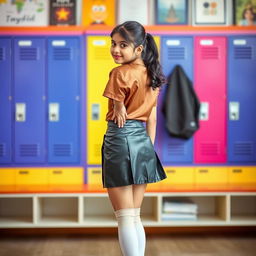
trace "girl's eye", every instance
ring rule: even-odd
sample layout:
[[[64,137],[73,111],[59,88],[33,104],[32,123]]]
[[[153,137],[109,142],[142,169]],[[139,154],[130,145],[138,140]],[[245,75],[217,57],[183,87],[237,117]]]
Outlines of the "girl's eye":
[[[116,45],[113,41],[111,44],[112,47]]]
[[[122,43],[120,45],[121,48],[125,48],[127,45],[128,44]]]

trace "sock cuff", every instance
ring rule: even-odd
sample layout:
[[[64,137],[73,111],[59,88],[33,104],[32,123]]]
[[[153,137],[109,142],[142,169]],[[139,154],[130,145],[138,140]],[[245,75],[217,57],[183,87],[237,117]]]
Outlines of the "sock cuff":
[[[133,216],[131,217],[135,216],[135,209],[133,208],[127,208],[125,209],[120,209],[114,212],[116,217],[116,218],[126,216]]]
[[[135,216],[140,216],[140,212],[141,208],[135,208],[134,210]]]

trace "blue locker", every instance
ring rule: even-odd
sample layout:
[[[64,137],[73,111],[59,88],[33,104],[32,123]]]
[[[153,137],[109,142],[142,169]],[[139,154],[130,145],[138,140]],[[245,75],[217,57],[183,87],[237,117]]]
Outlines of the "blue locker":
[[[164,117],[162,113],[162,104],[164,96],[166,91],[165,85],[159,96],[158,113],[158,117],[157,138],[159,147],[160,155],[163,164],[167,165],[173,163],[192,163],[193,159],[192,149],[193,147],[193,139],[186,140],[172,137],[169,135],[165,127],[165,121]],[[170,75],[173,69],[177,65],[181,65],[190,79],[193,80],[193,38],[191,37],[167,36],[169,37],[163,37],[161,41],[161,61],[164,73],[167,78]]]
[[[11,114],[11,85],[12,81],[11,58],[11,39],[2,37],[0,40],[0,75],[1,79],[0,94],[0,163],[11,163],[11,151],[12,137],[11,130],[12,132],[11,126],[12,128],[11,121],[12,123]]]
[[[46,106],[45,101],[46,101],[45,92],[45,38],[29,37],[16,37],[14,40],[14,101],[15,117],[14,121],[15,159],[16,163],[45,163],[45,141],[46,137],[45,110]]]
[[[80,103],[81,61],[82,55],[80,51],[81,47],[80,37],[50,37],[48,40],[48,116],[48,161],[51,163],[79,163],[80,159]]]
[[[256,92],[256,36],[229,36],[228,73],[228,102],[229,106],[228,129],[228,161],[237,163],[248,162],[256,162],[256,114],[255,116],[256,104],[255,98]]]

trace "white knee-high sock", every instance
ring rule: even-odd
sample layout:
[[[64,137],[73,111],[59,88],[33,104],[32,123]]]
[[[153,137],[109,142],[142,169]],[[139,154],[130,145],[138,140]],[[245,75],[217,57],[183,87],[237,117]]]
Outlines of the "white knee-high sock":
[[[135,213],[134,212],[134,208],[128,208],[126,209],[122,209],[115,211],[115,215],[117,219],[118,223],[118,234],[119,242],[123,256],[140,256],[138,252],[138,243],[137,234],[134,221],[134,217]]]
[[[134,217],[135,224],[137,235],[138,240],[139,256],[144,256],[145,250],[146,240],[145,231],[141,221],[140,214],[140,208],[135,208],[135,219]]]

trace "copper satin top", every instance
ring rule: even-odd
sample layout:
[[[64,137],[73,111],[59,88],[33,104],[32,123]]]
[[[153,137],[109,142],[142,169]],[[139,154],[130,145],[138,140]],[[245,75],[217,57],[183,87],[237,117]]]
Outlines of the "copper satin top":
[[[149,86],[150,80],[147,74],[147,70],[145,66],[141,64],[134,63],[126,64],[113,68],[109,75],[109,80],[104,91],[103,96],[109,98],[108,103],[108,112],[106,116],[106,121],[112,120],[111,118],[113,114],[113,100],[124,102],[128,116],[127,119],[139,120],[143,121],[147,121],[152,109],[157,103],[157,99],[159,92],[158,88],[154,90]]]

